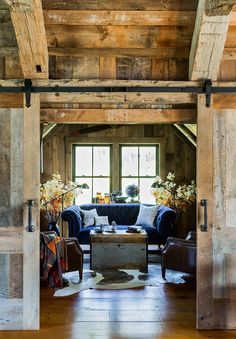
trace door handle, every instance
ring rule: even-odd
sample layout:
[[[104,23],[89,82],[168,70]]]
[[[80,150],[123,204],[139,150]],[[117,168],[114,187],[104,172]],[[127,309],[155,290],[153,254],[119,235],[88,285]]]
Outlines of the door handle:
[[[28,200],[28,232],[33,232],[34,230],[34,226],[32,222],[32,207],[34,206],[35,202],[34,200]]]
[[[207,232],[208,230],[208,222],[207,207],[208,204],[207,199],[202,199],[200,203],[200,204],[204,209],[204,223],[205,224],[201,225],[201,231],[203,232]]]

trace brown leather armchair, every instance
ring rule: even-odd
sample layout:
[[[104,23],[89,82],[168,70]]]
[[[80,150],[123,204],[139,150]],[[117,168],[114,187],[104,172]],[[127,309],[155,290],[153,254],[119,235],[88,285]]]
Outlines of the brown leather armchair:
[[[79,244],[78,239],[74,237],[69,237],[71,238],[65,238],[63,239],[65,244],[64,257],[66,261],[67,258],[67,269],[64,271],[67,272],[79,270],[79,274],[80,280],[82,280],[83,274],[83,251],[80,245]],[[57,238],[57,234],[53,231],[47,231],[42,233],[47,235],[49,234],[53,234]],[[43,272],[42,266],[43,268],[43,262],[41,262],[40,268],[43,276]]]
[[[162,278],[165,279],[166,269],[169,269],[187,273],[194,274],[196,273],[196,232],[190,231],[185,239],[169,237],[161,253],[161,260]]]
[[[79,273],[80,280],[82,280],[83,274],[83,250],[79,244],[78,239],[74,237],[69,237],[71,238],[65,238],[65,240],[67,252],[68,267],[67,272],[79,270]]]

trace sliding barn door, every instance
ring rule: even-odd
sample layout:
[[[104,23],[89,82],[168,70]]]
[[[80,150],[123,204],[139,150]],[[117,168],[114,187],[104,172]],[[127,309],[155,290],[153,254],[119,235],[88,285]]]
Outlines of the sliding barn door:
[[[40,104],[39,95],[32,95],[31,104],[31,108],[17,109],[0,109],[0,226],[0,330],[9,329],[39,329],[39,185],[40,181],[39,170],[39,152],[40,146],[39,123],[39,114]],[[29,221],[32,212],[32,218],[33,232],[29,232]],[[29,201],[34,200],[34,206],[31,206],[31,213],[29,211]]]
[[[226,329],[231,329],[236,328],[236,109],[232,110],[228,109],[215,109],[213,103],[209,109],[205,105],[205,95],[199,95],[198,102],[198,134],[197,167],[198,203],[197,248],[197,328],[202,329],[209,329],[213,328]],[[202,199],[207,199],[207,207],[201,206]],[[207,214],[204,221],[204,209]],[[207,225],[207,230],[203,228]]]

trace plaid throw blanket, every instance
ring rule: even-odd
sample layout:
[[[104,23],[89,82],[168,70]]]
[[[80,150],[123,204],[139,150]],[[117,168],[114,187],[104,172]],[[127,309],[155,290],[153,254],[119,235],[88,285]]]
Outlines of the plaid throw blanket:
[[[44,234],[46,233],[41,233],[40,246],[40,258],[42,265],[43,276],[47,279],[50,287],[62,287],[62,274],[68,268],[67,259],[67,255],[66,246],[65,242],[63,238],[59,237],[52,233]]]

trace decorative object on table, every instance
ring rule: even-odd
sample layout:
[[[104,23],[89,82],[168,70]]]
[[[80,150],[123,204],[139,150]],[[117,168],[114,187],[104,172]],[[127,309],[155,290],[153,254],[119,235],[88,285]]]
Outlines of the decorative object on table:
[[[115,221],[112,221],[111,226],[112,226],[112,230],[113,232],[117,232],[117,225]]]
[[[125,203],[127,198],[129,197],[126,196],[116,196],[115,199],[115,203]]]
[[[142,232],[142,228],[141,226],[131,225],[129,227],[128,225],[126,232],[131,233],[138,233]]]
[[[102,194],[101,192],[97,192],[96,195],[95,199],[96,203],[103,204],[105,203],[106,204],[110,203],[110,195],[107,193]]]
[[[103,233],[104,229],[104,226],[102,225],[100,225],[96,227],[95,226],[94,231],[96,233]]]
[[[125,191],[127,195],[127,196],[131,198],[131,202],[135,202],[134,198],[136,198],[139,194],[140,190],[138,186],[134,184],[130,184],[132,185],[128,185],[125,190]]]
[[[51,180],[49,180],[40,186],[40,210],[44,213],[48,220],[49,224],[48,230],[52,231],[56,231],[57,234],[60,235],[60,230],[58,224],[57,224],[59,220],[61,213],[63,209],[72,205],[74,200],[77,195],[82,193],[80,186],[75,183],[71,182],[67,184],[63,183],[59,174],[53,174]]]
[[[166,181],[164,181],[158,176],[156,177],[154,182],[151,187],[151,191],[152,195],[156,198],[156,203],[165,205],[171,207],[179,216],[179,212],[186,211],[189,206],[195,202],[196,196],[196,187],[195,182],[193,179],[190,184],[178,185],[174,182],[175,178],[175,174],[170,172],[166,177]]]
[[[122,196],[122,191],[120,190],[116,191],[113,191],[110,195],[111,202],[116,202],[116,198],[120,196]]]

